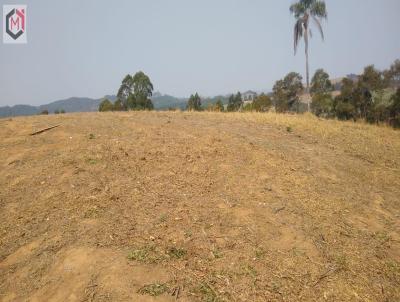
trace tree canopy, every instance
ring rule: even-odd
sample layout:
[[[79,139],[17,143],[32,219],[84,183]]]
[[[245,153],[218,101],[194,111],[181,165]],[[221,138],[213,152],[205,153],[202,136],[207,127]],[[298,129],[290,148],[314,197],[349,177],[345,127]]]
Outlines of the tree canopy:
[[[224,111],[224,107],[223,103],[221,99],[218,99],[215,105],[215,111],[222,112]]]
[[[236,111],[237,111],[242,108],[243,102],[242,97],[240,92],[236,92],[238,93],[235,95],[232,94],[229,98],[228,102],[227,111],[231,112]]]
[[[392,103],[389,108],[390,114],[390,124],[395,127],[398,128],[400,128],[400,88],[398,88],[396,92],[392,97]]]
[[[272,105],[272,101],[270,97],[263,93],[259,95],[255,98],[255,99],[251,105],[251,111],[262,112],[266,112],[270,109]]]
[[[312,78],[311,83],[310,93],[313,95],[314,94],[325,94],[330,93],[333,89],[333,87],[328,74],[322,69],[318,69]]]
[[[129,75],[126,75],[122,81],[121,85],[117,93],[117,96],[124,108],[127,109],[127,101],[128,97],[132,94],[133,90],[133,80],[132,76],[128,74]]]
[[[100,104],[99,106],[99,110],[100,112],[113,111],[114,109],[113,103],[109,100],[108,99],[104,99]]]
[[[384,79],[383,73],[375,69],[374,65],[370,65],[366,67],[365,66],[364,70],[359,79],[359,83],[361,88],[367,89],[370,91],[376,91],[385,88],[386,85]]]
[[[285,112],[291,110],[298,111],[299,100],[299,96],[301,92],[302,92],[304,88],[302,82],[302,78],[300,74],[292,72],[285,76],[285,78],[276,82],[273,88],[273,96],[275,104],[276,110],[278,112]]]
[[[395,61],[388,70],[384,72],[384,76],[385,82],[386,84],[392,87],[400,87],[400,60],[395,60]]]
[[[201,99],[197,92],[193,95],[191,95],[188,101],[187,106],[187,110],[192,111],[201,111]]]
[[[150,98],[151,98],[153,90],[153,85],[151,82],[149,77],[141,71],[138,71],[134,76],[126,75],[122,82],[117,94],[118,102],[118,106],[123,110],[152,110],[154,107]]]

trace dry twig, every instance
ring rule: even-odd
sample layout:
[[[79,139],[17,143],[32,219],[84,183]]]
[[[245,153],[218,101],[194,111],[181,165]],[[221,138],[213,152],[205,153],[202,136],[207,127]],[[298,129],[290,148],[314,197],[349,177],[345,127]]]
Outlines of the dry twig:
[[[40,130],[32,133],[29,135],[32,136],[37,135],[50,130],[56,128],[60,126],[62,124],[60,124],[46,128]]]

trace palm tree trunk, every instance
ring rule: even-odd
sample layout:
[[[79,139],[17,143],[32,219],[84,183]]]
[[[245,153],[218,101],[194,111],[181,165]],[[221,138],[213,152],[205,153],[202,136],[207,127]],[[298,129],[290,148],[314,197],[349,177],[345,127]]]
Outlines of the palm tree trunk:
[[[306,65],[306,83],[307,105],[307,109],[309,113],[310,111],[310,101],[309,94],[310,90],[309,83],[309,64],[308,43],[308,28],[306,28],[305,31],[304,35],[305,43],[305,47]]]

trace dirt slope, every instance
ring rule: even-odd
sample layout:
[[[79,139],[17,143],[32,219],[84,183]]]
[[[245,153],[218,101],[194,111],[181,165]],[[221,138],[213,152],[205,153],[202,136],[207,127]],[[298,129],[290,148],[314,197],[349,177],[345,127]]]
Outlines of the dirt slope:
[[[227,114],[164,112],[134,113],[96,113],[0,119],[0,301],[325,301],[400,301],[400,132],[388,128],[333,121],[324,121],[311,117],[268,114]],[[32,132],[58,123],[62,126],[36,136],[28,136]]]

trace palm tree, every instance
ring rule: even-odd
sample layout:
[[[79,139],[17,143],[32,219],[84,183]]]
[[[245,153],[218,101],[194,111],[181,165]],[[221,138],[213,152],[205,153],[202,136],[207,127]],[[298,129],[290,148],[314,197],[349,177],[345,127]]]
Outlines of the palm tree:
[[[321,24],[321,20],[327,18],[327,13],[325,1],[321,0],[299,0],[299,2],[295,3],[290,6],[290,11],[294,16],[296,18],[296,22],[294,28],[294,53],[296,54],[297,49],[300,39],[304,37],[305,46],[306,64],[306,73],[307,89],[307,93],[309,93],[309,60],[308,49],[309,37],[312,38],[312,33],[310,27],[310,19],[314,22],[321,34],[322,40],[324,40],[324,35]],[[310,111],[310,104],[309,99],[307,104],[308,108],[308,111]]]

